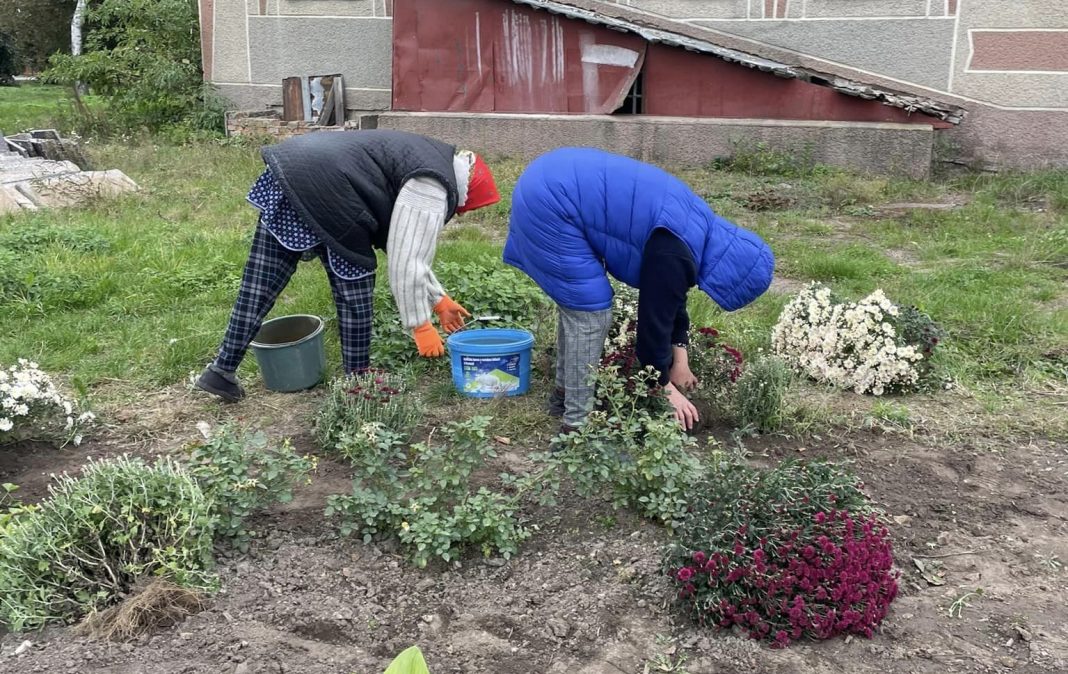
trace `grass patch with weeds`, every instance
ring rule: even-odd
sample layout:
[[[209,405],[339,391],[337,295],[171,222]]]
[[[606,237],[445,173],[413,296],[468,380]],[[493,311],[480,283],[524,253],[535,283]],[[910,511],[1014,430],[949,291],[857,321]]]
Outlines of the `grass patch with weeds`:
[[[25,83],[15,87],[0,87],[0,132],[9,135],[33,129],[52,126],[56,118],[69,95],[65,87],[32,83]]]
[[[245,200],[248,188],[263,167],[256,147],[222,143],[175,147],[150,145],[98,147],[94,157],[101,166],[121,168],[142,186],[141,192],[79,208],[0,216],[0,240],[19,244],[11,266],[0,271],[0,309],[8,319],[0,329],[0,361],[22,357],[33,358],[50,370],[66,372],[87,386],[117,380],[130,389],[166,385],[183,379],[212,359],[229,317],[255,224],[256,212]],[[336,313],[325,275],[318,261],[302,264],[269,317],[293,313],[310,313],[332,318]],[[442,244],[437,261],[464,265],[475,259],[485,266],[500,265],[500,245],[485,239],[462,237]],[[506,217],[495,206],[482,215],[457,218],[446,230],[476,227],[487,232],[506,232]],[[340,352],[335,328],[325,333],[329,362],[339,368]],[[242,376],[254,375],[258,369],[251,356],[242,364]],[[504,163],[501,174],[517,173],[518,162]],[[384,263],[377,282],[388,295]],[[502,180],[502,193],[509,193],[511,185]]]
[[[1060,215],[1068,214],[1068,170],[1033,172],[1015,172],[992,174],[983,173],[963,176],[953,182],[958,189],[974,193],[979,201],[1017,209],[1048,210]]]

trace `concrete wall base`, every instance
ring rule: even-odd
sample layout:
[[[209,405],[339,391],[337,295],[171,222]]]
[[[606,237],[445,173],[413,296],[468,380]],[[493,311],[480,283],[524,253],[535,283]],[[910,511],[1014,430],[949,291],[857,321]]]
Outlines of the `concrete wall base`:
[[[234,112],[227,117],[227,131],[233,135],[269,136],[280,140],[294,135],[323,130],[387,128],[423,134],[494,157],[529,159],[560,146],[593,146],[646,161],[670,165],[702,165],[760,144],[773,151],[801,154],[815,163],[842,167],[865,173],[926,178],[930,174],[934,133],[930,126],[910,124],[729,119],[702,119],[646,116],[630,117],[459,113],[358,113],[341,127],[319,127],[303,122],[282,122],[274,111]]]
[[[930,126],[910,124],[656,117],[560,116],[551,115],[389,112],[363,116],[360,126],[403,130],[423,134],[491,156],[505,156],[529,159],[560,146],[592,146],[659,164],[700,165],[735,154],[738,148],[760,143],[772,150],[804,154],[816,163],[837,166],[866,173],[924,178],[930,174],[934,131]]]

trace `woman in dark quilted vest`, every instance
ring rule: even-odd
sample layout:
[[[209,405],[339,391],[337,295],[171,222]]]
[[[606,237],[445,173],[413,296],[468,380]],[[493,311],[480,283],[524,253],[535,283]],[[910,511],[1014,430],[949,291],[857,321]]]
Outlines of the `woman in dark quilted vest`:
[[[446,333],[462,327],[468,312],[446,294],[431,269],[440,230],[454,215],[497,203],[499,196],[491,172],[480,157],[431,138],[394,130],[315,132],[262,148],[266,169],[253,186],[247,198],[259,211],[259,218],[238,294],[218,355],[197,380],[198,387],[233,403],[245,396],[235,373],[256,333],[301,260],[318,257],[326,271],[337,310],[344,371],[359,372],[368,369],[376,262],[375,248],[387,252],[389,282],[404,327],[411,332],[420,356],[437,357],[444,354],[443,340],[431,321],[433,313]]]
[[[518,180],[513,197],[509,231],[503,260],[527,273],[559,306],[556,387],[550,399],[550,413],[563,418],[562,433],[572,432],[583,423],[595,399],[589,380],[591,371],[599,362],[610,325],[613,294],[608,275],[639,290],[636,355],[641,365],[654,367],[677,418],[688,430],[698,418],[697,410],[682,392],[698,384],[688,365],[687,340],[689,320],[686,308],[687,293],[695,284],[723,309],[731,312],[748,304],[768,290],[775,262],[769,247],[758,236],[718,216],[686,184],[655,166],[590,148],[563,148],[543,155],[530,164]]]

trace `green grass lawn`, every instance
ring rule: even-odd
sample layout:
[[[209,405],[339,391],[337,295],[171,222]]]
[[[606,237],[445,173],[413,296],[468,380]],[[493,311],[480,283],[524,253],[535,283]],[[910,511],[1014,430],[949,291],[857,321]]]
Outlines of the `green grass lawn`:
[[[5,134],[11,134],[35,128],[52,127],[57,117],[62,115],[68,108],[68,93],[65,87],[32,83],[24,83],[16,87],[0,87],[0,130]]]
[[[948,374],[965,386],[1043,381],[1063,387],[1068,366],[1068,171],[927,183],[871,179],[818,170],[788,178],[728,170],[688,169],[679,173],[720,212],[765,236],[776,253],[779,284],[750,307],[727,315],[696,291],[691,295],[694,321],[718,326],[727,340],[749,351],[768,346],[770,330],[790,293],[812,279],[825,282],[854,299],[881,286],[897,302],[915,304],[943,323],[951,335],[940,359]],[[222,143],[187,146],[97,146],[94,159],[101,168],[120,168],[141,185],[140,193],[79,208],[0,216],[0,364],[29,356],[52,372],[66,373],[88,388],[118,382],[127,390],[170,385],[199,370],[213,355],[227,321],[255,222],[255,210],[244,200],[247,189],[263,167],[256,148]],[[449,223],[438,260],[496,266],[507,225],[508,197],[500,204]],[[305,313],[334,316],[333,304],[322,268],[316,262],[303,264],[272,314]],[[967,200],[964,206],[944,210],[884,209],[888,201]],[[753,193],[786,193],[789,203],[779,210],[749,210]],[[494,164],[503,195],[509,195],[522,163],[502,160]],[[327,335],[332,364],[339,360],[333,325]],[[250,373],[256,369],[251,356],[243,367]]]
[[[22,357],[33,358],[49,370],[68,373],[87,387],[115,380],[135,386],[156,386],[174,383],[210,360],[225,327],[255,224],[255,211],[245,200],[247,189],[263,167],[256,148],[208,144],[188,147],[99,147],[94,157],[99,167],[120,168],[141,185],[140,193],[79,208],[0,216],[0,306],[5,318],[0,327],[0,364]],[[300,312],[332,317],[335,309],[319,262],[303,263],[271,315]],[[498,257],[499,246],[471,226],[453,237],[441,247],[438,261],[490,260]],[[507,214],[503,206],[489,210],[475,225],[501,231]],[[335,363],[339,353],[333,329],[326,338]],[[255,370],[254,358],[248,357],[245,367]]]

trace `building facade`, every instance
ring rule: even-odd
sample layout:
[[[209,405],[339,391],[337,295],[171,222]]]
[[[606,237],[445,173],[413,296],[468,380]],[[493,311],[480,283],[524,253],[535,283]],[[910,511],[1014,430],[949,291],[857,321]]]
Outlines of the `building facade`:
[[[647,0],[217,0],[200,0],[205,76],[241,110],[280,107],[283,78],[340,72],[345,78],[345,105],[351,113],[399,110],[557,114],[609,114],[627,102],[631,113],[711,119],[797,119],[796,110],[811,109],[800,119],[882,122],[929,122],[938,131],[940,155],[955,161],[1000,166],[1068,165],[1068,3],[1043,0]],[[624,87],[607,93],[599,108],[567,103],[567,84],[551,104],[508,83],[507,63],[542,74],[532,92],[543,87],[545,74],[586,62],[573,37],[597,23],[621,35],[626,50],[641,54],[642,63],[630,62],[631,76],[620,75],[610,62],[598,75]],[[566,29],[556,55],[554,28],[539,34],[537,26],[563,21]],[[867,105],[872,98],[894,110],[885,114]],[[706,61],[687,60],[693,51],[705,51]],[[590,77],[590,70],[576,65],[575,78]],[[797,79],[787,92],[776,79]],[[850,88],[861,97],[839,101]],[[677,74],[700,72],[681,84]],[[837,95],[811,88],[836,86]]]

